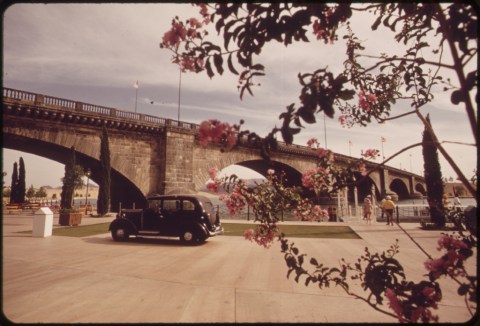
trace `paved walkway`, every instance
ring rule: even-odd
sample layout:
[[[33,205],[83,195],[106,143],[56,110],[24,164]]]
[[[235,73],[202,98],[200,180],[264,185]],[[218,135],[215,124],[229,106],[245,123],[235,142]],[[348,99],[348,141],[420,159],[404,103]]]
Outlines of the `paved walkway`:
[[[3,215],[3,252],[2,313],[11,321],[17,323],[96,323],[259,322],[287,322],[342,323],[397,322],[397,320],[374,310],[361,301],[348,296],[339,288],[334,287],[321,290],[314,286],[306,287],[286,278],[287,269],[277,241],[271,249],[264,249],[239,237],[219,236],[209,239],[204,245],[191,247],[182,246],[178,240],[160,239],[138,239],[123,243],[114,242],[109,233],[81,238],[58,236],[36,238],[18,231],[32,230],[33,215]],[[397,226],[388,226],[383,223],[368,225],[358,221],[347,223],[362,239],[293,239],[301,251],[329,266],[337,266],[341,257],[353,263],[367,245],[372,252],[387,250],[396,238],[400,240],[400,260],[409,279],[419,281],[424,273],[423,263],[427,258]],[[471,319],[462,299],[456,293],[457,286],[450,281],[441,280],[443,299],[437,312],[441,322],[464,322]],[[417,224],[405,224],[403,226],[434,257],[439,256],[436,246],[440,231],[420,231]],[[82,224],[109,222],[115,217],[105,218],[84,217]],[[469,259],[469,269],[475,270],[475,259]],[[319,225],[348,225],[345,223],[326,223]],[[54,219],[54,227],[58,227],[58,215]]]

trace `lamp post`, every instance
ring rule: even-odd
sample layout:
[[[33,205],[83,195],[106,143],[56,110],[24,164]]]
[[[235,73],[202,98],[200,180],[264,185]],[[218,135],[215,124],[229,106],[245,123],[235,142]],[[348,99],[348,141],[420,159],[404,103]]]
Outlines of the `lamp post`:
[[[87,209],[88,192],[89,180],[91,173],[90,169],[86,169],[88,170],[85,173],[85,174],[87,177],[86,193],[85,202],[85,215],[87,215]]]

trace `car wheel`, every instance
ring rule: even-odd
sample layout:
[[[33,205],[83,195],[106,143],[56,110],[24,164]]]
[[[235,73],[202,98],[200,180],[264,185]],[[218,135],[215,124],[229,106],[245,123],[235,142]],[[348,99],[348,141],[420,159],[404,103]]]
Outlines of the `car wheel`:
[[[116,228],[111,231],[112,237],[115,241],[126,241],[129,237],[128,231],[122,227],[117,227],[119,228]]]
[[[197,242],[199,240],[195,231],[191,229],[186,229],[184,230],[183,230],[180,236],[180,239],[183,243],[188,244],[193,244]]]

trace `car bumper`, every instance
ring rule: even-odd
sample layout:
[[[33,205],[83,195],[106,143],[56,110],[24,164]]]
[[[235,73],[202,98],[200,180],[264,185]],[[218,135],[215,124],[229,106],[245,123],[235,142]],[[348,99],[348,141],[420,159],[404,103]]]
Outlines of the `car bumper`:
[[[224,233],[224,230],[222,226],[220,225],[218,225],[216,226],[214,231],[210,231],[209,229],[209,236],[211,236],[220,235]]]

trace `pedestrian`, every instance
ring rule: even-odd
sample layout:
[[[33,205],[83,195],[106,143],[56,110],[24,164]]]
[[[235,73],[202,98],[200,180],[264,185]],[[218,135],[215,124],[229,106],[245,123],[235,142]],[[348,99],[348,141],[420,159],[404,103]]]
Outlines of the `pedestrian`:
[[[387,225],[391,224],[392,226],[393,224],[393,213],[395,208],[395,204],[394,203],[391,199],[391,196],[386,196],[386,198],[384,202],[382,207],[385,212],[387,219]]]
[[[385,196],[381,201],[379,207],[381,211],[381,219],[383,220],[385,212],[384,213],[383,205],[386,199],[385,200]]]
[[[372,207],[371,196],[369,195],[365,198],[363,208],[364,219],[367,221],[367,224],[371,224],[371,219]]]

